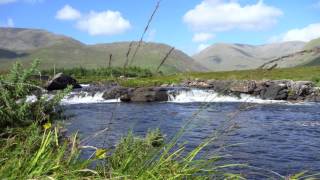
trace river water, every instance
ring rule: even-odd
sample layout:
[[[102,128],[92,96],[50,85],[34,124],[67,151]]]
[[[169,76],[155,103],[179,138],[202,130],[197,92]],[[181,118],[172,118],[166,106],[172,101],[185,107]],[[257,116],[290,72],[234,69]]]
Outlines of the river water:
[[[253,167],[236,170],[248,174],[252,171],[262,171],[262,173],[269,173],[266,171],[274,171],[282,175],[287,175],[307,170],[311,172],[320,172],[320,104],[294,104],[278,101],[265,101],[244,95],[240,98],[218,96],[214,92],[196,90],[181,93],[177,96],[171,97],[169,102],[153,103],[121,103],[116,100],[103,101],[101,95],[89,97],[75,97],[64,100],[63,104],[65,111],[69,118],[66,122],[68,132],[79,132],[81,138],[87,138],[104,129],[109,128],[98,136],[87,140],[84,144],[99,147],[113,147],[120,138],[131,130],[137,135],[145,135],[148,130],[158,128],[166,135],[166,139],[173,137],[186,122],[190,122],[179,143],[187,143],[187,150],[191,150],[210,137],[216,137],[200,156],[224,155],[223,163],[239,163],[249,165]]]

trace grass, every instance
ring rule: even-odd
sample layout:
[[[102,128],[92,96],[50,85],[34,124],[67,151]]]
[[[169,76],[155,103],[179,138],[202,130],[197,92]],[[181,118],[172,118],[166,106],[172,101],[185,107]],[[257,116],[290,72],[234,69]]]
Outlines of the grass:
[[[65,69],[64,68],[60,69],[56,69],[55,72],[63,72],[64,74],[72,76],[81,78],[82,77],[118,77],[122,76],[131,77],[149,77],[153,76],[152,72],[150,70],[137,67],[120,68],[120,67],[100,68],[92,69],[88,69],[81,67],[77,68]],[[43,76],[44,75],[52,76],[54,74],[54,70],[52,69],[50,70],[44,70],[41,72]]]
[[[176,145],[170,143],[166,144],[160,132],[158,131],[151,131],[144,137],[138,137],[130,133],[119,142],[115,149],[102,149],[91,147],[96,151],[87,159],[82,159],[80,155],[83,148],[88,148],[80,145],[76,135],[69,138],[61,137],[59,133],[59,128],[47,124],[40,128],[37,124],[33,124],[28,127],[11,129],[6,138],[0,138],[0,179],[144,179],[221,179],[231,177],[235,179],[240,179],[241,175],[226,173],[221,170],[227,167],[239,166],[237,165],[220,165],[214,164],[220,160],[218,156],[210,159],[196,159],[199,152],[208,145],[209,141],[205,141],[189,153],[185,153],[185,147],[181,146],[175,150],[172,148]],[[92,169],[92,163],[97,165]]]
[[[0,138],[0,145],[1,146],[0,153],[0,179],[55,179],[75,179],[82,176],[94,177],[96,174],[86,170],[90,162],[88,159],[84,161],[79,159],[79,150],[74,146],[70,145],[66,138],[60,141],[57,133],[58,129],[52,130],[48,128],[43,130],[36,124],[33,124],[28,127],[11,129],[12,132],[9,134],[7,138]]]
[[[164,84],[180,83],[186,80],[193,80],[197,79],[206,80],[212,79],[219,80],[282,80],[284,79],[298,81],[312,81],[318,85],[320,85],[320,66],[314,66],[310,67],[299,67],[293,68],[275,69],[270,71],[264,70],[250,70],[236,71],[218,72],[196,73],[198,72],[190,73],[179,73],[174,75],[164,76],[156,76],[145,78],[119,79],[117,80],[121,85],[129,87],[150,86],[158,86]],[[80,77],[80,81],[85,82],[102,82],[115,79],[102,78],[94,77]]]

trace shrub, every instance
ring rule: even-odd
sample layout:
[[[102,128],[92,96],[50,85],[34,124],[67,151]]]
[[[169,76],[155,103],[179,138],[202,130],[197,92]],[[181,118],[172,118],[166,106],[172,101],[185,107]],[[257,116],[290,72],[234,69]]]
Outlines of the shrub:
[[[56,69],[56,72],[62,72],[68,75],[77,77],[92,76],[96,76],[115,77],[125,76],[128,77],[151,77],[152,75],[151,71],[147,69],[143,69],[138,67],[129,67],[124,70],[124,69],[119,67],[103,68],[92,69],[88,69],[81,67],[77,67],[79,68],[63,69]],[[54,71],[53,69],[49,69],[51,70],[46,70],[42,71],[42,74],[47,75],[53,75]]]
[[[54,96],[50,98],[48,96],[44,96],[44,90],[33,82],[30,77],[37,72],[37,68],[40,62],[35,61],[29,69],[24,69],[20,63],[16,63],[8,74],[0,76],[0,132],[7,128],[13,127],[17,127],[29,125],[33,122],[44,122],[50,120],[50,115],[54,112],[54,108],[60,101],[62,99],[69,89],[63,92],[58,93]],[[34,98],[31,102],[30,97]]]

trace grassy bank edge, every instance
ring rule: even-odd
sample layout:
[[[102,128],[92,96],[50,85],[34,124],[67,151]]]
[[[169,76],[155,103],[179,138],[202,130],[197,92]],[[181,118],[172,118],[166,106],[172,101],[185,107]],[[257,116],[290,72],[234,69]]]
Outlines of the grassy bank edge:
[[[314,82],[318,86],[320,86],[320,66],[315,66],[311,67],[302,67],[288,68],[269,70],[263,70],[259,69],[253,70],[231,71],[221,72],[194,72],[180,73],[172,75],[156,75],[148,77],[116,78],[118,77],[102,76],[93,75],[91,76],[74,76],[80,83],[104,83],[110,81],[114,81],[119,83],[120,85],[128,87],[156,86],[159,86],[165,84],[171,84],[180,83],[186,80],[193,80],[197,79],[206,80],[212,79],[221,80],[283,80],[306,81],[310,81]]]

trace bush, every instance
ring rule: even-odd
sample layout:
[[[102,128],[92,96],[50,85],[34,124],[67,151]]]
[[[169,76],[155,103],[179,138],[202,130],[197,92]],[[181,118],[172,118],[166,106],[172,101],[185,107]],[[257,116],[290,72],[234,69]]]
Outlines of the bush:
[[[65,74],[76,77],[92,76],[96,76],[115,77],[125,76],[128,77],[151,77],[152,75],[151,71],[147,69],[143,69],[138,67],[129,67],[125,69],[118,67],[104,68],[92,69],[88,69],[81,67],[77,67],[79,68],[63,69],[56,69],[56,72],[62,72]],[[54,71],[52,68],[51,70],[48,70],[42,71],[43,76],[44,75],[53,75]]]
[[[42,123],[50,120],[50,115],[54,112],[54,108],[60,101],[62,99],[69,89],[64,92],[57,93],[56,95],[51,98],[44,96],[44,90],[33,82],[30,77],[37,72],[37,68],[40,62],[35,61],[32,65],[30,69],[23,70],[22,64],[16,63],[8,74],[0,76],[0,132],[7,128],[26,126],[31,124],[33,122],[38,122]],[[34,99],[30,103],[31,94]]]

